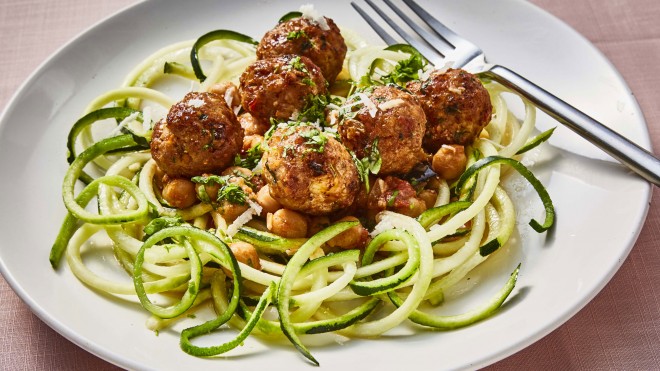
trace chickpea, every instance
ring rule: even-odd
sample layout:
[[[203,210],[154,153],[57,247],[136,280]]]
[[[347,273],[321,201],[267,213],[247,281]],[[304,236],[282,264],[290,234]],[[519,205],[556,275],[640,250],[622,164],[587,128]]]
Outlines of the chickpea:
[[[217,200],[218,193],[220,189],[220,185],[219,185],[215,183],[203,184],[200,183],[196,185],[196,190],[197,194],[200,194],[200,188],[204,187],[203,188],[205,192],[208,197],[209,201],[214,202]],[[208,177],[212,174],[203,174],[204,177]],[[207,200],[202,199],[205,201]]]
[[[163,199],[168,202],[171,206],[181,209],[189,207],[197,202],[197,196],[195,188],[195,183],[185,178],[175,178],[168,181],[164,186],[162,193]]]
[[[465,154],[464,147],[461,145],[442,145],[442,146],[433,157],[431,167],[441,177],[448,180],[457,178],[459,176],[464,172],[467,162],[467,158]]]
[[[222,96],[225,100],[228,106],[233,109],[241,106],[241,97],[238,88],[231,82],[223,82],[212,85],[207,92],[216,94]]]
[[[270,193],[269,186],[265,185],[259,190],[256,196],[256,200],[258,204],[262,206],[263,210],[263,213],[267,214],[268,213],[273,213],[280,209],[281,207],[280,203],[271,196]]]
[[[430,189],[425,189],[421,191],[420,191],[418,195],[418,198],[424,201],[427,210],[428,209],[433,208],[437,199],[438,193],[437,191]]]
[[[286,238],[304,238],[307,234],[308,222],[305,216],[292,210],[282,208],[273,213],[267,213],[267,228],[272,232]]]
[[[337,110],[329,110],[326,115],[326,120],[329,124],[331,126],[335,125],[338,123],[339,119],[339,111]]]
[[[260,135],[264,135],[270,127],[270,125],[266,123],[261,123],[256,120],[252,115],[246,112],[239,115],[238,119],[241,126],[244,130],[244,135],[247,136],[256,134]]]
[[[366,244],[369,237],[368,231],[360,224],[359,225],[352,227],[336,236],[327,242],[328,246],[333,247],[337,247],[345,249],[363,248]],[[352,221],[359,221],[355,216],[347,216],[337,221],[337,222]]]
[[[225,220],[229,224],[233,222],[233,221],[246,211],[248,210],[249,206],[247,203],[243,205],[235,204],[225,200],[223,200],[218,207],[217,210],[220,214]]]
[[[258,270],[262,269],[261,267],[258,253],[255,247],[251,244],[246,242],[240,241],[236,241],[231,243],[229,247],[237,260],[238,261]]]
[[[155,170],[153,178],[153,182],[156,187],[161,190],[164,188],[165,182],[166,184],[169,179],[169,175],[168,177],[158,166],[155,166]]]
[[[315,216],[310,219],[310,221],[308,227],[308,236],[310,237],[319,232],[330,225],[330,219],[326,216]]]
[[[250,178],[252,175],[252,171],[246,168],[244,168],[237,166],[232,166],[227,168],[220,174],[224,176],[231,175],[237,176],[245,178]]]
[[[441,180],[438,176],[434,176],[427,180],[426,188],[429,189],[436,190],[440,188],[441,184]]]
[[[393,208],[395,212],[415,218],[422,214],[427,209],[426,204],[424,200],[417,198],[413,197],[408,200],[410,204],[406,207],[401,207]]]
[[[262,135],[256,134],[251,134],[253,135],[248,135],[244,136],[242,151],[247,151],[259,144],[261,144],[264,142],[264,138]],[[262,147],[263,149],[263,144]]]

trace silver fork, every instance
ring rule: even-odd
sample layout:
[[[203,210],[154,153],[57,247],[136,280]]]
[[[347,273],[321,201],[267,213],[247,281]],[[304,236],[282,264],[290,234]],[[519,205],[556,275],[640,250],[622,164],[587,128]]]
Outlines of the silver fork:
[[[364,0],[384,21],[408,43],[414,47],[434,65],[439,66],[446,61],[453,61],[453,68],[462,68],[469,65],[471,71],[492,79],[523,95],[538,107],[559,122],[568,127],[653,184],[660,187],[660,161],[652,154],[530,81],[506,67],[487,63],[483,51],[478,47],[449,29],[412,0],[402,0],[417,16],[425,22],[434,33],[429,32],[414,21],[390,0],[383,0],[401,20],[414,30],[425,43],[403,30],[399,25],[371,0]],[[390,45],[398,42],[361,8],[355,2],[350,3],[383,40]]]

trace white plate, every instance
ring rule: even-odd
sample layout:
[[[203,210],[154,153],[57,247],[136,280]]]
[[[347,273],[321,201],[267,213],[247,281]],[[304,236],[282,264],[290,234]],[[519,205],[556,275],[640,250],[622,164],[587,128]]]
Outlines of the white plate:
[[[299,8],[300,1],[268,1],[248,2],[211,0],[188,2],[173,0],[140,3],[95,26],[59,51],[30,78],[8,106],[0,125],[0,204],[4,207],[0,217],[0,261],[3,275],[18,294],[43,321],[80,346],[117,365],[132,369],[204,369],[229,367],[246,370],[302,368],[306,363],[291,346],[269,345],[251,339],[225,359],[197,359],[179,351],[176,331],[162,331],[158,337],[144,327],[145,313],[134,303],[116,300],[90,290],[75,279],[66,266],[55,273],[48,264],[48,253],[65,211],[61,201],[60,185],[66,169],[65,142],[68,130],[91,99],[119,85],[128,71],[145,57],[166,44],[195,38],[212,29],[232,29],[259,38],[285,12]],[[556,230],[550,237],[534,234],[526,224],[531,216],[539,216],[539,202],[523,181],[511,181],[520,211],[516,242],[474,273],[462,288],[471,291],[446,309],[461,310],[493,292],[520,260],[523,265],[518,287],[502,311],[492,318],[459,331],[438,332],[398,330],[378,340],[357,340],[311,348],[322,367],[330,369],[351,369],[361,364],[388,369],[402,369],[413,364],[424,369],[478,368],[508,356],[544,336],[574,315],[606,284],[625,259],[638,234],[647,211],[651,187],[616,164],[591,158],[606,158],[590,144],[560,126],[550,144],[531,154],[528,160],[553,197],[558,215]],[[482,46],[491,60],[509,66],[644,146],[649,147],[648,133],[640,109],[620,76],[596,49],[567,26],[526,2],[481,0],[432,2],[419,0],[428,9],[460,33]],[[322,13],[378,42],[377,37],[345,2],[317,3]],[[538,127],[542,129],[557,125],[545,115],[540,115]]]

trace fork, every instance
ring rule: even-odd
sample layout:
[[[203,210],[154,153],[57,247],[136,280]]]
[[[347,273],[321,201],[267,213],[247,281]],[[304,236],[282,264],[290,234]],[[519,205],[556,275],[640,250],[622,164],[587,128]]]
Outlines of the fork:
[[[566,126],[604,151],[634,172],[656,186],[660,186],[660,161],[654,155],[552,94],[508,68],[495,64],[488,64],[483,51],[479,47],[455,33],[436,19],[413,0],[402,0],[434,33],[429,32],[412,19],[390,0],[383,0],[392,11],[420,37],[423,42],[403,29],[389,16],[371,0],[364,1],[398,34],[409,44],[417,49],[430,63],[440,67],[445,61],[453,61],[453,69],[469,66],[470,71],[494,80],[511,89],[515,90],[557,121]],[[359,6],[354,2],[350,2],[353,7],[388,45],[397,44],[397,40],[386,31]]]

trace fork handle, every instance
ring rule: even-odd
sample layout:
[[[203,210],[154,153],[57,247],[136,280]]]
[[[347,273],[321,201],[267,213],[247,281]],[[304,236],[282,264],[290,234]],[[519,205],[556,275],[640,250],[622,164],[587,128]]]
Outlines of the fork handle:
[[[511,89],[515,90],[529,100],[546,113],[598,147],[639,175],[653,184],[660,187],[660,161],[652,154],[574,107],[508,68],[498,65],[494,65],[480,74],[494,80]]]

